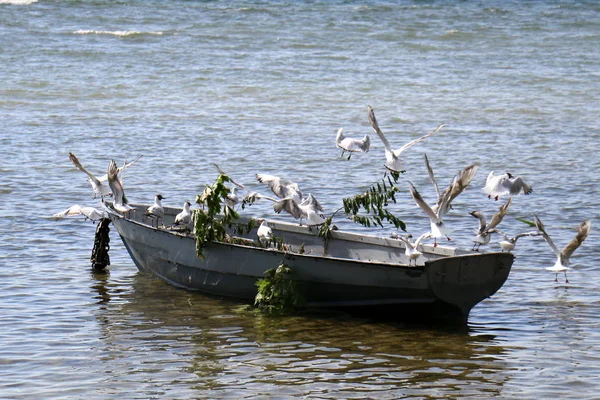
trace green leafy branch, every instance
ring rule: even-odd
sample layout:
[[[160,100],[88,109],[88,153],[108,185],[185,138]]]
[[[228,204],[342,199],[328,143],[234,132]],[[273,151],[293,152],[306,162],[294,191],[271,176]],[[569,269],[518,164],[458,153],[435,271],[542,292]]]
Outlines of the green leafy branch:
[[[258,289],[255,299],[255,306],[264,313],[270,315],[276,315],[287,314],[296,310],[303,305],[305,301],[299,286],[298,282],[291,278],[293,271],[285,264],[282,261],[276,269],[269,269],[264,273],[266,277],[257,281],[256,285]]]
[[[226,205],[225,200],[230,192],[230,189],[224,183],[232,181],[226,174],[220,174],[215,183],[211,186],[207,185],[202,194],[196,196],[196,203],[201,205],[202,209],[194,210],[194,219],[196,242],[196,252],[198,257],[204,259],[203,250],[207,245],[213,241],[223,241],[227,238],[226,227],[230,227],[239,217],[238,213],[230,207]]]

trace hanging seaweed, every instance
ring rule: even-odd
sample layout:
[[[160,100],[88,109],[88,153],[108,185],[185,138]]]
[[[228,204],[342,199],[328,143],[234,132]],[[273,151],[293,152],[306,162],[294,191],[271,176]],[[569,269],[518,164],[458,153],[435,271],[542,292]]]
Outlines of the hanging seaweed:
[[[256,285],[258,289],[254,304],[259,310],[268,315],[279,315],[292,313],[304,304],[304,300],[298,283],[290,276],[294,273],[287,265],[282,262],[277,268],[265,271],[265,277],[257,281]]]
[[[232,181],[226,174],[220,174],[212,186],[207,185],[202,194],[196,196],[196,203],[200,205],[202,209],[194,210],[194,219],[196,243],[196,253],[198,257],[204,259],[203,250],[211,241],[223,241],[227,238],[226,227],[230,227],[239,217],[238,213],[230,207],[226,205],[225,200],[230,192],[230,189],[224,183]]]

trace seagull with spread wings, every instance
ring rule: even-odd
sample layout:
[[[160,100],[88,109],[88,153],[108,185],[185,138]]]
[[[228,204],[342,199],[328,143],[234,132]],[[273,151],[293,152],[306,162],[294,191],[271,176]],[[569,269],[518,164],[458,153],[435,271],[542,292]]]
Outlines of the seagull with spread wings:
[[[470,212],[471,215],[479,219],[479,227],[476,231],[476,235],[473,240],[474,244],[472,250],[478,251],[481,245],[489,243],[493,233],[499,233],[495,228],[501,222],[508,211],[508,209],[512,202],[512,197],[509,198],[499,209],[493,216],[490,222],[488,224],[482,211],[474,211]]]
[[[522,192],[526,195],[528,195],[533,191],[532,187],[525,182],[521,176],[514,176],[509,172],[499,175],[495,175],[493,170],[491,171],[486,180],[486,184],[483,190],[488,194],[488,198],[494,197],[495,200],[498,200],[500,196],[507,195],[513,196]]]
[[[505,251],[509,252],[513,250],[516,246],[517,240],[522,237],[535,236],[540,236],[540,231],[535,231],[520,233],[514,236],[515,237],[510,237],[500,230],[496,229],[496,232],[503,236],[503,241],[498,242],[503,252]]]
[[[291,197],[284,198],[274,203],[273,208],[276,213],[281,213],[281,211],[285,210],[295,218],[300,220],[305,219],[308,226],[314,226],[321,225],[327,221],[319,212],[323,212],[323,209],[319,202],[310,194],[299,204]]]
[[[556,274],[554,282],[558,282],[557,276],[559,272],[564,272],[565,278],[565,283],[569,283],[566,270],[569,270],[570,258],[574,251],[581,246],[587,237],[591,229],[591,221],[587,220],[581,223],[577,230],[576,236],[560,251],[553,241],[547,233],[541,220],[536,216],[534,216],[534,221],[537,228],[545,240],[554,252],[557,258],[554,266],[545,269]]]
[[[401,236],[393,236],[405,244],[405,254],[408,260],[409,267],[413,261],[415,266],[417,265],[417,259],[423,254],[418,248],[422,240],[431,236],[429,232],[426,232],[419,236],[414,242],[411,239],[414,237],[410,234],[405,237]]]
[[[107,175],[108,184],[111,191],[113,195],[113,201],[112,208],[121,213],[128,213],[135,209],[126,203],[125,193],[121,182],[118,176],[118,168],[115,161],[111,160],[108,170]]]
[[[443,219],[451,207],[451,203],[458,195],[464,191],[471,181],[479,168],[479,164],[475,163],[460,171],[454,178],[452,182],[441,194],[438,198],[437,204],[432,207],[427,204],[423,199],[414,186],[410,183],[410,192],[417,205],[421,208],[430,219],[431,235],[434,239],[434,247],[437,246],[437,239],[443,237],[450,239],[449,235],[452,231],[444,224]]]
[[[361,139],[353,138],[344,136],[342,127],[337,131],[336,140],[336,146],[342,149],[341,157],[343,157],[345,152],[349,152],[350,153],[347,159],[350,160],[352,153],[357,152],[368,152],[370,148],[370,138],[367,134]]]
[[[96,222],[105,216],[104,211],[98,209],[93,207],[81,206],[78,204],[76,204],[61,212],[52,215],[51,220],[57,220],[62,219],[66,217],[80,215],[84,216],[84,220],[91,220],[92,222]]]
[[[289,180],[281,178],[276,176],[265,174],[256,174],[257,180],[261,183],[265,183],[278,198],[283,199],[290,197],[297,203],[300,204],[303,198],[302,193],[299,188],[298,184]]]
[[[438,132],[445,124],[440,124],[436,129],[431,132],[404,145],[398,149],[393,150],[389,142],[381,130],[376,119],[373,109],[368,105],[368,115],[369,121],[373,129],[384,145],[385,151],[386,162],[384,165],[389,171],[396,173],[403,173],[404,171],[403,163],[400,157],[403,152],[409,148]]]

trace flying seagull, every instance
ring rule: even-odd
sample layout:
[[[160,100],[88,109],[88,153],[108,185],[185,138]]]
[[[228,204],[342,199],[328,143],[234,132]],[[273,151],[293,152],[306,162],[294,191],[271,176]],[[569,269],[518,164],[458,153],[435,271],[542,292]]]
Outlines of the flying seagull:
[[[273,208],[276,213],[281,213],[281,211],[285,210],[295,218],[300,220],[305,219],[308,226],[312,226],[321,225],[326,222],[326,219],[317,212],[322,211],[323,209],[319,202],[310,193],[299,205],[292,197],[284,198],[274,203]]]
[[[398,174],[404,172],[403,165],[400,156],[404,151],[416,144],[431,136],[441,129],[445,124],[440,124],[436,129],[429,133],[404,145],[396,150],[392,149],[390,144],[379,127],[378,123],[375,116],[374,111],[369,105],[368,108],[368,117],[372,127],[383,143],[385,148],[386,163],[384,164],[387,169]]]
[[[125,197],[125,193],[121,182],[118,178],[118,169],[115,161],[111,160],[108,170],[107,175],[108,184],[110,189],[113,194],[113,203],[112,207],[117,211],[121,213],[128,213],[135,208],[126,204]]]
[[[499,242],[501,249],[508,252],[512,251],[515,247],[518,239],[522,237],[531,236],[539,236],[541,233],[538,231],[526,232],[518,234],[513,237],[509,237],[503,232],[497,229],[496,228],[496,232],[503,236],[504,240]]]
[[[89,219],[94,222],[99,220],[104,217],[105,213],[103,211],[93,207],[83,207],[78,204],[76,204],[61,212],[52,215],[51,220],[57,220],[62,219],[66,217],[79,215],[83,215],[85,220]]]
[[[343,157],[345,152],[349,152],[350,153],[347,159],[350,160],[352,153],[357,152],[368,152],[370,147],[370,138],[367,134],[361,139],[353,138],[349,137],[345,137],[343,133],[343,128],[341,128],[337,131],[336,140],[336,146],[342,149],[341,157]]]
[[[493,216],[489,223],[486,222],[486,219],[483,213],[479,211],[474,211],[470,212],[471,215],[479,219],[479,227],[476,231],[476,235],[473,240],[474,244],[472,250],[478,250],[482,244],[489,244],[492,233],[499,233],[495,228],[502,220],[508,211],[508,209],[512,202],[512,197],[509,198],[499,209]]]
[[[461,193],[465,190],[473,178],[479,167],[478,162],[467,167],[458,173],[454,178],[452,182],[441,194],[438,199],[437,204],[432,207],[426,203],[411,182],[410,187],[411,194],[416,203],[425,213],[430,218],[431,235],[434,239],[434,247],[437,246],[437,238],[445,237],[450,240],[449,235],[452,231],[444,225],[443,219],[451,207],[451,202]]]
[[[69,158],[76,168],[88,175],[88,180],[92,187],[94,194],[94,198],[98,196],[104,197],[112,195],[111,188],[107,185],[108,173],[98,178],[86,169],[83,165],[74,154],[70,152],[69,154]],[[122,167],[117,168],[117,175],[121,181],[121,175],[123,171],[127,168],[131,166],[139,160],[143,155],[139,155],[134,161],[128,163],[125,161]],[[122,180],[121,183],[122,186]]]
[[[532,187],[525,182],[520,176],[515,177],[508,172],[500,175],[494,175],[494,171],[491,171],[486,180],[486,184],[483,190],[488,194],[488,198],[494,197],[495,200],[498,200],[500,196],[507,195],[513,196],[523,192],[526,196],[532,192]]]
[[[556,274],[554,282],[558,282],[557,276],[559,272],[564,272],[565,278],[565,283],[569,283],[566,272],[569,268],[570,262],[570,258],[573,253],[584,241],[587,237],[591,229],[591,221],[589,220],[583,221],[578,228],[576,236],[561,250],[558,249],[546,231],[542,221],[536,216],[534,216],[534,221],[538,230],[557,256],[557,259],[554,266],[545,269]]]
[[[266,174],[256,174],[257,180],[261,183],[265,183],[278,198],[283,199],[289,197],[293,199],[297,204],[301,203],[303,197],[298,185],[298,184],[289,180]]]

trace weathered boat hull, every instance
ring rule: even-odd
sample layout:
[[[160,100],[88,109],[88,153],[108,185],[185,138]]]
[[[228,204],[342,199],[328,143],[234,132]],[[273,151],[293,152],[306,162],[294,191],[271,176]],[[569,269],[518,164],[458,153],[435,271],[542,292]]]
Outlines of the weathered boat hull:
[[[448,318],[454,320],[466,320],[471,309],[482,300],[494,294],[503,284],[509,275],[514,257],[508,253],[468,254],[451,256],[431,253],[431,259],[416,267],[372,260],[384,253],[392,261],[401,260],[405,253],[397,240],[391,245],[379,238],[336,233],[329,243],[327,256],[323,256],[324,249],[321,238],[305,232],[306,228],[284,223],[274,228],[276,234],[305,249],[310,254],[302,254],[228,243],[213,243],[204,250],[204,259],[196,257],[194,237],[166,230],[154,228],[142,221],[124,218],[116,214],[111,214],[111,219],[139,271],[150,273],[176,286],[205,293],[253,301],[256,294],[256,281],[264,276],[264,272],[284,262],[294,271],[294,277],[300,284],[308,307],[342,308],[375,314],[396,315],[400,318],[417,315],[427,318]],[[367,259],[337,257],[336,253],[350,254],[349,247],[363,247],[362,253]]]

